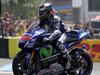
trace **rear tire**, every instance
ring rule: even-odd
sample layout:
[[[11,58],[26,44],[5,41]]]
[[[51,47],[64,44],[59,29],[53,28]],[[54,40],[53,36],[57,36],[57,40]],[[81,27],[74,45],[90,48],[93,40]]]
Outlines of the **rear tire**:
[[[74,62],[72,67],[74,67],[74,65],[77,66],[77,68],[80,68],[79,70],[76,71],[77,75],[91,75],[93,69],[93,62],[92,59],[89,53],[83,49],[79,49],[78,47],[77,49],[72,51],[70,54],[74,61],[73,61]],[[72,75],[75,75],[75,74],[72,74]],[[74,69],[71,69],[74,70]],[[77,63],[76,62],[77,62]],[[79,66],[79,67],[78,67]],[[71,74],[71,73],[70,74]]]
[[[80,70],[79,75],[91,75],[93,68],[93,62],[91,56],[86,52],[82,52],[84,53],[80,53],[80,54],[82,57],[84,61],[84,65],[82,69]]]
[[[70,72],[67,74],[72,75],[77,75],[77,73],[75,72]]]

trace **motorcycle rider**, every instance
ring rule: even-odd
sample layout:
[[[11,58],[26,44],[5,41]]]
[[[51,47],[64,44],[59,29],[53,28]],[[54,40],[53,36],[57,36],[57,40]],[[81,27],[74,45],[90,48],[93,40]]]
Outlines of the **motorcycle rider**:
[[[65,34],[63,34],[66,30],[64,26],[64,24],[60,18],[60,17],[57,12],[58,11],[54,10],[55,9],[51,6],[53,5],[49,3],[45,3],[39,6],[39,17],[40,21],[39,26],[43,28],[46,28],[44,29],[48,32],[51,32],[52,34],[47,38],[42,39],[45,41],[53,41],[57,36],[62,35],[58,40],[57,43],[56,47],[57,46],[60,50],[60,51],[65,59],[68,61],[66,65],[66,69],[69,69],[71,65],[70,62],[70,57],[66,48],[63,43],[64,43],[65,39],[66,39]]]

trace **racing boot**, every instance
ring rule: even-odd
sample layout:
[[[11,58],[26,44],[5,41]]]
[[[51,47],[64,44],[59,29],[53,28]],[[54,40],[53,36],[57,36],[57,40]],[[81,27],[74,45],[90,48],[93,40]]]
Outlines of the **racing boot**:
[[[67,62],[65,68],[66,70],[70,69],[71,65],[70,60],[71,62],[71,58],[65,46],[63,46],[65,45],[61,43],[59,44],[58,45],[58,46],[60,50],[60,51]]]
[[[71,62],[71,57],[70,56],[66,50],[62,51],[64,52],[63,54],[63,58],[64,56],[65,60],[67,60],[67,62],[65,68],[66,70],[70,69],[71,65],[70,60]]]

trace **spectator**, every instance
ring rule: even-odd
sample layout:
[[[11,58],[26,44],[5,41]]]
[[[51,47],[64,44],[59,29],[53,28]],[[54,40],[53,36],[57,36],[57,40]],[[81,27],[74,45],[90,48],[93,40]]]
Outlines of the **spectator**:
[[[8,12],[4,12],[4,13],[2,17],[2,21],[4,33],[7,37],[8,33],[7,29],[11,21],[11,20],[10,16]]]
[[[31,16],[28,22],[28,26],[30,26],[32,24],[37,24],[38,21],[36,15],[35,17]]]
[[[10,23],[7,29],[9,37],[10,36],[16,36],[15,29],[15,25],[12,23]]]
[[[31,16],[29,20],[25,21],[26,20],[22,20],[24,19],[20,16],[18,16],[17,20],[14,21],[14,19],[15,19],[13,14],[12,13],[4,12],[5,13],[1,16],[3,17],[0,17],[1,20],[2,18],[3,30],[5,36],[14,36],[19,35],[19,36],[23,34],[23,33],[27,31],[28,27],[32,24],[36,25],[38,21],[37,18],[38,17]],[[0,26],[0,28],[1,28],[1,27]]]
[[[74,27],[74,29],[79,30],[81,29],[81,25],[79,24],[75,24]]]

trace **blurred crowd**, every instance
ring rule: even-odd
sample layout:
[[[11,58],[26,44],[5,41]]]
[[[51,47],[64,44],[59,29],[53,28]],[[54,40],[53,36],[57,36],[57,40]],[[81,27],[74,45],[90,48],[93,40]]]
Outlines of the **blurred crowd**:
[[[3,27],[3,32],[4,36],[19,36],[23,34],[33,22],[36,22],[34,21],[38,18],[36,17],[31,16],[29,20],[22,19],[24,18],[20,16],[16,17],[18,18],[16,20],[14,16],[12,13],[4,12],[2,16],[0,18],[2,23],[1,23]],[[0,36],[1,34],[2,30],[1,32],[2,28],[1,30],[1,24],[0,27]]]
[[[18,16],[16,20],[14,16],[14,15],[10,13],[6,12],[4,12],[4,13],[0,18],[2,21],[3,30],[4,36],[20,36],[25,32],[26,32],[29,26],[34,23],[34,25],[37,20],[37,17],[32,16],[27,20],[26,20],[22,18],[24,17]],[[86,24],[82,25],[84,24],[74,24],[69,27],[73,30],[74,29],[80,30],[81,29],[85,29],[85,30],[89,29],[89,25],[87,22]],[[1,27],[0,25],[0,29],[1,31]],[[0,30],[0,34],[1,36],[1,32]]]

